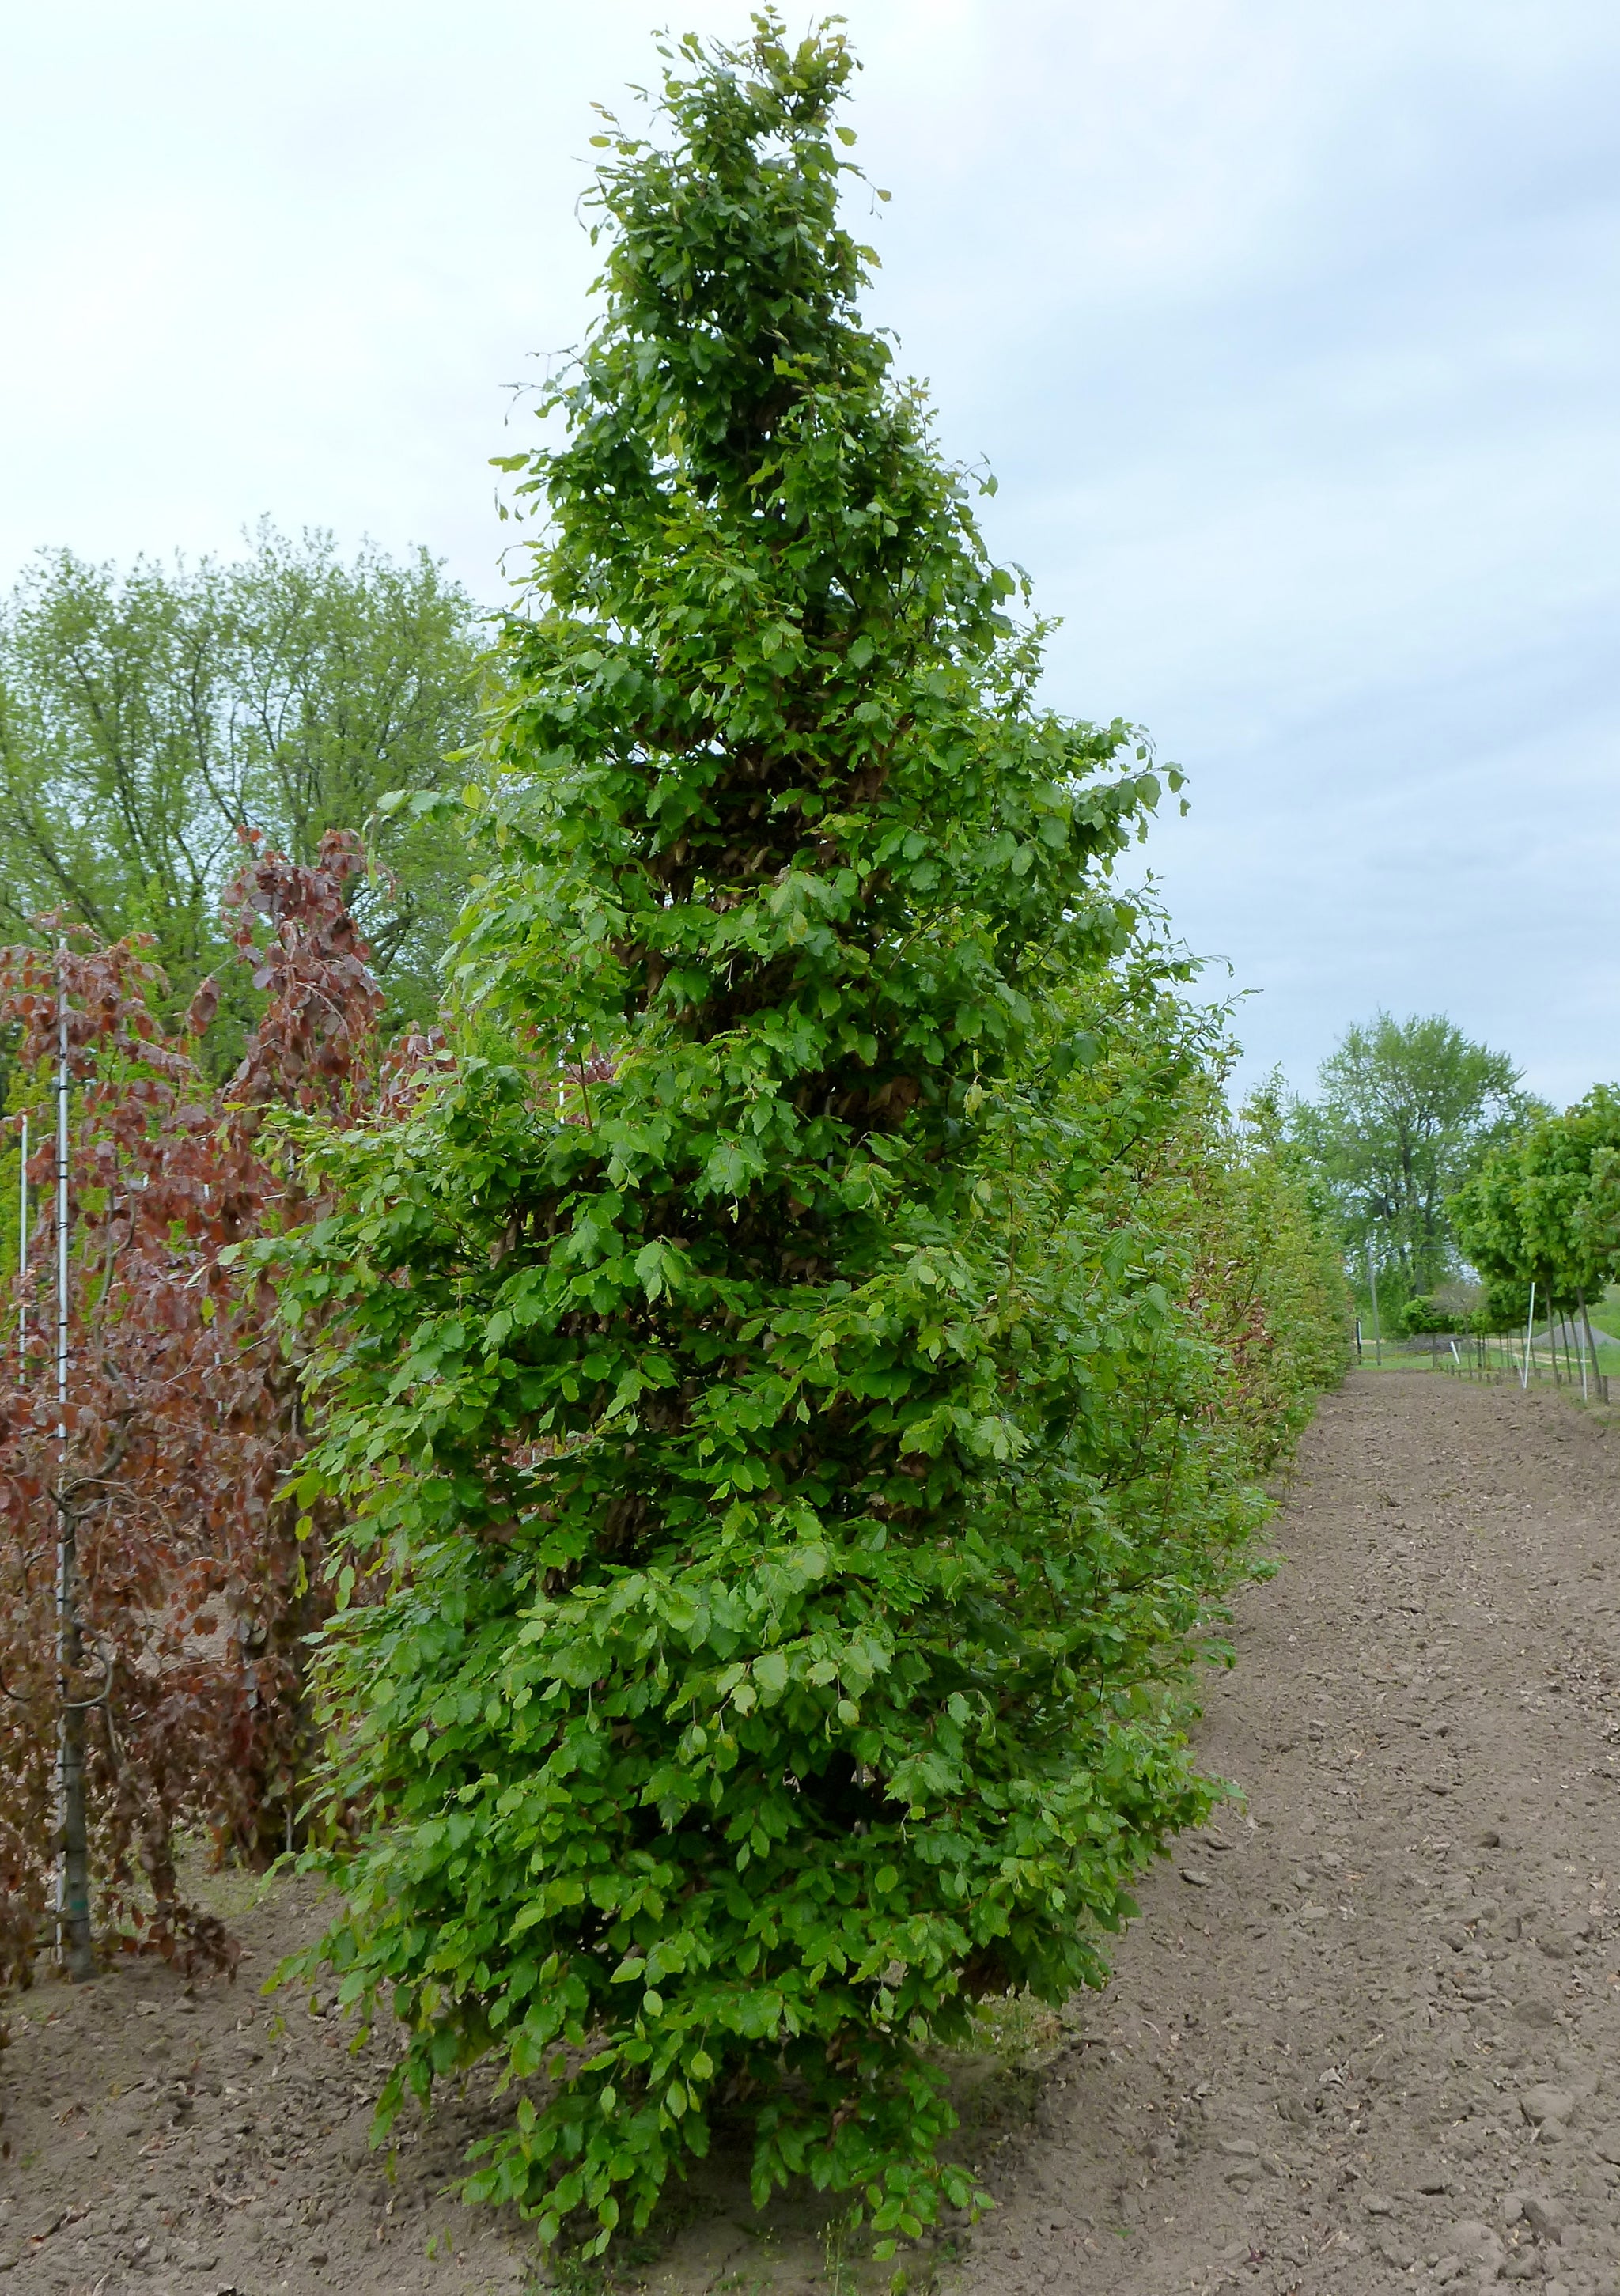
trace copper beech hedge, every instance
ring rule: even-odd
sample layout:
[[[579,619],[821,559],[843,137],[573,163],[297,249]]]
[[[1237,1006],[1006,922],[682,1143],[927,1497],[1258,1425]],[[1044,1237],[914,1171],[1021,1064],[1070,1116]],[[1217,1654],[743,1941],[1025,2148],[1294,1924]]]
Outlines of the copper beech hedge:
[[[379,996],[346,903],[366,860],[355,839],[333,833],[313,867],[293,867],[254,842],[226,898],[237,953],[266,1001],[240,1070],[222,1087],[205,1078],[196,1054],[218,993],[207,980],[173,1034],[155,1017],[161,980],[142,939],[0,948],[0,1042],[6,1056],[12,1144],[32,1115],[27,1277],[11,1282],[0,1390],[0,1986],[27,1982],[51,1931],[51,1883],[59,1846],[56,1767],[63,1703],[82,1742],[97,1947],[151,1949],[185,1961],[229,1963],[235,1948],[218,1923],[185,1901],[177,1874],[176,1834],[187,1827],[217,1849],[260,1866],[292,1840],[298,1780],[309,1751],[304,1638],[325,1613],[319,1513],[303,1524],[279,1493],[303,1443],[296,1366],[275,1327],[267,1290],[227,1266],[228,1247],[308,1214],[261,1153],[265,1111],[280,1105],[344,1121],[396,1089],[417,1047],[379,1062]],[[60,996],[66,996],[70,1075],[70,1360],[64,1444],[57,1439],[53,1085]],[[73,1530],[76,1649],[59,1669],[56,1606],[59,1533],[65,1513]],[[18,1152],[12,1144],[7,1227],[16,1236]]]

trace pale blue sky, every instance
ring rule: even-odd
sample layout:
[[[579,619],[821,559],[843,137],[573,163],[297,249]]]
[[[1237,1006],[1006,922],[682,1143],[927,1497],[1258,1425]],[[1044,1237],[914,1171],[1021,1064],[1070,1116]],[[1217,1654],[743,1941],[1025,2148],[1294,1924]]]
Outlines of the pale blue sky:
[[[1620,716],[1616,642],[1620,310],[1620,11],[1580,0],[1364,0],[1334,11],[1263,0],[851,0],[844,12],[867,64],[853,114],[864,163],[894,199],[870,221],[884,265],[871,306],[934,390],[945,446],[999,473],[988,527],[1065,626],[1052,647],[1049,698],[1079,715],[1137,718],[1191,775],[1192,816],[1157,832],[1151,852],[1178,926],[1195,948],[1231,960],[1253,1065],[1279,1061],[1301,1086],[1344,1026],[1374,1008],[1441,1010],[1514,1055],[1554,1099],[1620,1074]],[[437,549],[479,594],[498,594],[490,455],[511,445],[506,388],[580,333],[591,260],[573,217],[598,100],[653,72],[652,26],[740,30],[745,8],[476,0],[282,0],[275,10],[66,1],[9,21],[0,223],[1,578],[45,542],[101,555],[226,549],[257,515]]]

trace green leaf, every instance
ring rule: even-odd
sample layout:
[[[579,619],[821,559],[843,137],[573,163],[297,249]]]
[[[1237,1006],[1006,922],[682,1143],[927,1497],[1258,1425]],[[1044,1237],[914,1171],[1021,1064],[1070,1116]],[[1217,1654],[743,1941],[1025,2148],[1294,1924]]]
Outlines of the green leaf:
[[[884,2242],[908,2236],[977,2189],[940,2151],[954,2124],[937,2068],[975,2040],[971,2001],[985,1986],[1057,2002],[1099,1982],[1135,1877],[1217,1799],[1188,1749],[1191,1685],[1312,1394],[1342,1365],[1342,1280],[1283,1144],[1230,1117],[1221,1021],[1184,996],[1188,966],[1114,875],[1155,791],[1138,728],[1065,719],[1040,701],[1041,632],[1015,616],[1028,583],[987,554],[972,475],[942,457],[925,404],[857,303],[869,256],[843,223],[838,111],[853,60],[835,26],[794,43],[769,12],[736,47],[673,41],[646,141],[612,139],[591,209],[603,273],[595,320],[522,472],[536,513],[531,585],[494,637],[478,810],[457,812],[478,860],[448,963],[448,1044],[351,1130],[300,1136],[300,1188],[322,1216],[280,1259],[308,1374],[311,1488],[358,1578],[319,1649],[327,1754],[314,1821],[337,1913],[324,1948],[405,2011],[413,2091],[475,2059],[544,2090],[520,2144],[498,2133],[482,2174],[548,2229],[646,2222],[688,2150],[702,2156],[710,2085],[747,2117],[756,2196],[803,2175],[856,2199]]]

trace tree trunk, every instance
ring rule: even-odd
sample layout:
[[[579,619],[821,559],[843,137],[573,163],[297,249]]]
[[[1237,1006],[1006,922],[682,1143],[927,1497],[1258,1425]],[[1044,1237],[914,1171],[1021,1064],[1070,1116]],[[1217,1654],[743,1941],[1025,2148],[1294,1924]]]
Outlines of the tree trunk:
[[[1600,1400],[1606,1406],[1609,1400],[1607,1376],[1600,1368],[1583,1289],[1577,1286],[1577,1299],[1581,1315],[1585,1346],[1589,1355]]]

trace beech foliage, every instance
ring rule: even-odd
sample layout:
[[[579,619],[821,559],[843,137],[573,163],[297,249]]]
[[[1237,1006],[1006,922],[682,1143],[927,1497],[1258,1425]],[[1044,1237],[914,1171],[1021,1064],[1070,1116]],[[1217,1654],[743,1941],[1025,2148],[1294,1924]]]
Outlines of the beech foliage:
[[[291,1842],[300,1779],[313,1748],[304,1638],[329,1608],[316,1518],[300,1522],[283,1488],[301,1451],[300,1390],[267,1288],[232,1271],[232,1248],[310,1210],[289,1194],[259,1152],[267,1104],[348,1119],[374,1093],[379,995],[345,900],[366,860],[351,836],[330,833],[314,866],[297,867],[252,845],[226,899],[238,955],[251,972],[264,1011],[238,1073],[224,1088],[210,1085],[196,1057],[218,994],[206,979],[177,1030],[163,1025],[167,985],[140,936],[103,947],[69,932],[62,955],[24,945],[0,949],[0,1024],[11,1054],[12,1143],[23,1109],[32,1113],[28,1274],[9,1286],[0,1390],[0,1986],[28,1982],[48,1933],[47,1901],[57,1849],[56,1734],[64,1696],[84,1713],[95,1923],[103,1949],[156,1950],[190,1964],[232,1964],[236,1949],[218,1922],[184,1898],[175,1853],[182,1832],[259,1867]],[[53,1082],[60,994],[67,998],[71,1079],[70,1365],[65,1444],[57,1438]],[[76,1523],[76,1659],[61,1676],[56,1641],[57,1534],[63,1510]],[[7,1226],[15,1236],[17,1158],[7,1160]]]
[[[953,2123],[933,2052],[970,2037],[975,1999],[1021,1987],[1053,2001],[1101,1978],[1137,1873],[1212,1804],[1186,1742],[1190,1674],[1265,1509],[1251,1473],[1289,1439],[1337,1328],[1286,1172],[1220,1111],[1211,1024],[1189,1014],[1111,873],[1162,789],[1138,734],[1060,718],[1037,699],[1041,634],[980,537],[969,481],[937,452],[924,402],[855,304],[872,259],[839,221],[850,49],[828,29],[794,47],[773,14],[740,49],[680,44],[645,133],[605,121],[596,199],[602,316],[551,402],[549,442],[509,463],[538,522],[530,591],[506,627],[483,788],[470,794],[483,873],[457,933],[450,1051],[397,1121],[283,1128],[302,1186],[330,1209],[266,1252],[308,1369],[317,1436],[299,1489],[341,1517],[321,1663],[330,1846],[311,1854],[345,1903],[317,1953],[351,2008],[403,2018],[407,2045],[382,2111],[488,2055],[522,2085],[467,2187],[600,2246],[723,2132],[749,2147],[758,2197],[798,2174],[842,2193],[891,2241],[975,2191],[938,2148]],[[1279,1329],[1302,1302],[1320,1321],[1313,1364]],[[1300,1266],[1271,1256],[1277,1206]]]

